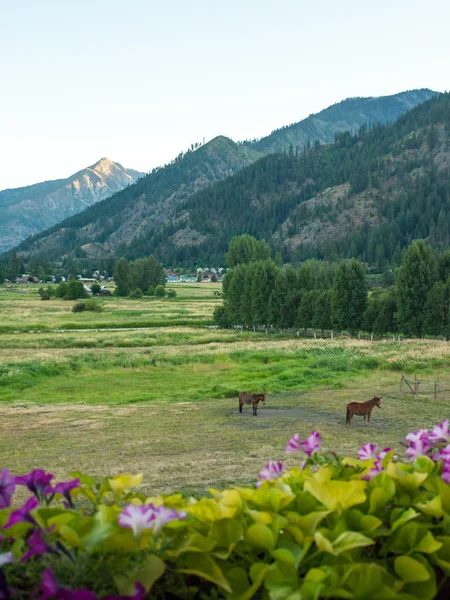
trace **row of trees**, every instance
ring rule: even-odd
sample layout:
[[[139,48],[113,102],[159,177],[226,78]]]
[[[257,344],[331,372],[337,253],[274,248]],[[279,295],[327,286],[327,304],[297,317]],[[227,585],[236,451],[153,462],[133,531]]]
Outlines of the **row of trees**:
[[[215,318],[219,325],[266,326],[281,328],[305,328],[346,330],[352,332],[363,330],[380,334],[401,332],[408,335],[421,336],[425,334],[442,335],[447,339],[450,335],[450,250],[442,253],[437,260],[427,242],[420,240],[413,243],[406,252],[401,265],[394,275],[395,285],[388,288],[379,288],[368,294],[365,266],[355,259],[343,261],[337,264],[314,260],[305,261],[297,270],[291,267],[281,268],[272,260],[255,260],[255,256],[246,252],[241,253],[242,263],[237,259],[234,266],[226,275],[223,282],[224,304],[216,309]],[[233,240],[234,250],[233,256],[239,256],[240,238]],[[242,247],[247,248],[250,242],[246,239]]]
[[[165,270],[153,255],[146,258],[140,258],[130,263],[126,258],[120,258],[115,265],[114,274],[114,278],[116,285],[115,294],[121,296],[128,296],[131,292],[136,297],[140,292],[154,294],[156,289],[161,289],[159,286],[165,287]]]

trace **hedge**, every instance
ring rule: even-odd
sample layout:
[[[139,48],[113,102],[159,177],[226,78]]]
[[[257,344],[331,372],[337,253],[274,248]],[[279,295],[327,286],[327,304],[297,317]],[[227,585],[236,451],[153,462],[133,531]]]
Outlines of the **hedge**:
[[[445,421],[432,429],[410,433],[405,437],[406,455],[368,443],[359,450],[359,458],[342,457],[322,449],[321,435],[315,431],[303,442],[296,433],[289,441],[285,451],[300,454],[299,466],[287,471],[281,462],[268,462],[254,487],[236,487],[223,491],[211,489],[209,498],[194,499],[175,494],[146,498],[139,490],[143,475],[122,475],[110,478],[90,476],[76,472],[72,481],[53,484],[53,476],[40,469],[16,478],[5,468],[0,475],[0,598],[26,598],[83,600],[129,598],[207,598],[292,600],[347,599],[372,600],[427,600],[450,597],[450,443],[449,422]],[[29,499],[20,507],[13,497],[20,485],[31,492]]]

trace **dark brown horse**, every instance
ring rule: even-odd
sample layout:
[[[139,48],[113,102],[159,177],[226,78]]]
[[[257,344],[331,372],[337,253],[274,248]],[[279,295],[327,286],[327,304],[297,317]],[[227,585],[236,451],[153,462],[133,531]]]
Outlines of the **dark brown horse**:
[[[364,423],[367,416],[367,425],[370,426],[370,418],[372,410],[376,406],[381,409],[380,403],[381,397],[373,397],[372,399],[362,403],[354,402],[347,404],[346,411],[346,425],[351,428],[351,422],[354,415],[360,416],[364,416]]]
[[[265,404],[265,394],[252,394],[245,392],[241,392],[239,395],[239,412],[242,413],[242,408],[244,404],[250,405],[251,403],[253,410],[253,415],[257,417],[257,408],[260,401],[263,404]]]

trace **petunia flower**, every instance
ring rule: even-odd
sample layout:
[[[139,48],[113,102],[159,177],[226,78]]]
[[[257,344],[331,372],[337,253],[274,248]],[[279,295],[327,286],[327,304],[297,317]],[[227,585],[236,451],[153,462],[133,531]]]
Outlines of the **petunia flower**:
[[[447,419],[443,421],[438,425],[435,425],[432,430],[429,434],[429,440],[433,442],[450,442],[449,422]]]
[[[377,475],[383,471],[382,461],[381,459],[377,459],[374,464],[372,468],[369,471],[367,475],[362,478],[363,479],[368,481],[372,479]]]
[[[76,479],[68,482],[61,482],[57,484],[52,488],[48,489],[47,492],[56,493],[64,496],[68,503],[71,508],[73,504],[72,498],[70,493],[72,489],[78,488],[80,484],[80,479]]]
[[[118,520],[120,527],[130,527],[133,531],[134,536],[139,538],[143,531],[151,528],[151,523],[154,519],[154,512],[152,506],[136,506],[132,504],[128,504],[119,516]]]
[[[15,478],[15,483],[26,487],[40,500],[47,493],[51,491],[49,484],[54,475],[46,473],[41,469],[37,469],[24,476],[19,476]]]
[[[104,596],[102,600],[143,600],[145,597],[146,591],[143,585],[139,581],[135,585],[135,592],[133,596],[122,595],[110,594]]]
[[[15,511],[10,514],[9,519],[4,528],[5,529],[17,523],[22,522],[32,523],[30,524],[36,525],[36,522],[30,513],[33,510],[39,505],[38,499],[31,497],[21,508]]]
[[[164,525],[174,520],[182,520],[186,518],[186,514],[183,510],[179,512],[174,509],[169,509],[161,505],[156,507],[152,504],[147,506],[152,509],[154,518],[151,522],[150,526],[153,530],[154,534],[158,534]]]
[[[47,553],[53,553],[55,552],[51,545],[42,540],[42,534],[41,530],[36,530],[30,537],[27,541],[28,547],[29,549],[21,559],[21,562],[24,562],[33,556],[38,555],[43,555]]]
[[[378,453],[377,458],[382,459],[392,450],[392,449],[388,447],[382,450],[382,451]]]
[[[450,463],[445,461],[442,472],[441,477],[445,483],[446,482],[448,485],[450,482]]]
[[[315,431],[313,431],[309,437],[305,441],[301,443],[301,448],[307,455],[309,457],[320,450],[321,446],[321,434]]]
[[[41,588],[42,594],[38,600],[97,600],[96,594],[86,589],[71,590],[59,585],[57,580],[51,568],[48,568],[43,571],[41,582]]]
[[[438,461],[436,460],[441,460],[445,462],[450,462],[450,444],[445,447],[437,450],[431,457],[433,460]]]
[[[12,563],[14,559],[13,558],[13,553],[11,552],[3,552],[5,553],[0,553],[0,569],[3,565],[7,564]]]
[[[262,471],[259,474],[259,480],[272,480],[278,478],[282,474],[284,466],[281,462],[269,461]],[[258,486],[262,485],[263,481],[258,481],[256,485]]]
[[[410,432],[404,439],[410,442],[416,442],[422,440],[428,440],[428,430],[424,428],[414,432]]]
[[[412,460],[418,457],[426,455],[432,446],[428,442],[426,439],[419,439],[419,440],[411,442],[409,448],[406,449],[405,454]]]
[[[360,460],[369,460],[376,457],[377,449],[378,451],[378,446],[374,444],[370,443],[366,443],[368,444],[363,445],[358,452]]]
[[[301,450],[301,444],[300,440],[299,435],[300,434],[296,433],[290,439],[285,449],[286,453],[291,453],[296,452]]]
[[[7,508],[11,505],[11,498],[15,491],[15,479],[8,469],[3,469],[0,475],[0,509]]]

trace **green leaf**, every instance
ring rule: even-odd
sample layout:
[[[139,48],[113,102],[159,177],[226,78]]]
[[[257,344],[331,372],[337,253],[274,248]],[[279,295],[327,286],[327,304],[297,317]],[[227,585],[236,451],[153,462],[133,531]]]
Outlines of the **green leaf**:
[[[394,463],[390,462],[386,470],[387,475],[391,477],[395,481],[402,487],[407,490],[412,491],[418,489],[428,477],[428,473],[416,472],[418,471],[412,472],[412,466],[401,463]]]
[[[422,563],[408,556],[398,556],[394,562],[394,568],[396,572],[401,578],[404,581],[408,583],[422,582],[427,581],[430,577],[429,573]]]
[[[420,515],[412,508],[408,508],[410,509],[404,510],[398,509],[392,513],[391,524],[392,522],[391,532],[394,532],[400,527],[406,523],[418,517]],[[397,514],[399,515],[397,519]]]
[[[441,496],[436,496],[426,502],[416,502],[415,507],[425,514],[439,519],[444,516],[444,512],[442,508],[442,500]]]
[[[309,492],[327,508],[331,511],[338,510],[342,511],[351,507],[363,503],[366,499],[365,489],[367,484],[363,481],[338,481],[334,480],[322,481],[312,477],[305,482],[305,489]]]
[[[428,531],[418,544],[414,547],[414,551],[426,554],[430,554],[437,551],[442,547],[442,543],[435,539],[430,531]]]
[[[341,534],[333,543],[333,548],[334,554],[338,555],[344,552],[351,550],[355,548],[368,546],[375,544],[374,540],[371,539],[358,532],[350,532],[352,531]]]
[[[250,526],[247,531],[245,535],[245,541],[250,545],[268,550],[272,550],[275,545],[275,541],[274,536],[270,528],[261,524],[257,523]]]
[[[214,560],[208,555],[194,553],[196,554],[184,554],[177,563],[178,568],[177,572],[181,573],[192,574],[211,582],[217,585],[228,593],[232,593],[232,590],[222,571]]]
[[[126,575],[120,574],[115,576],[114,579],[118,590],[120,594],[132,597],[135,592],[135,584],[138,582],[142,584],[148,593],[154,584],[163,574],[166,568],[165,563],[158,557],[154,555],[150,555],[145,561],[142,567],[138,571]]]
[[[211,536],[219,546],[226,549],[226,552],[220,552],[220,556],[216,551],[215,555],[224,559],[228,557],[240,539],[243,534],[243,528],[241,524],[235,520],[231,519],[222,519],[213,523],[211,531]]]

